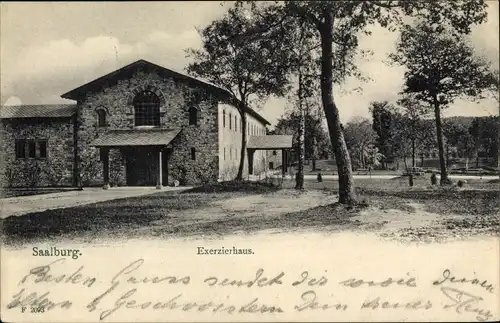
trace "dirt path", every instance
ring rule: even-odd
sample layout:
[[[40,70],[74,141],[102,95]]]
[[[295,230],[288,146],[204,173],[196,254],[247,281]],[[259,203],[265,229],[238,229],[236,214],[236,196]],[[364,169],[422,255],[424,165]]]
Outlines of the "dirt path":
[[[246,217],[258,215],[265,217],[273,217],[288,213],[306,210],[315,207],[334,203],[337,199],[336,195],[328,194],[330,193],[315,190],[300,192],[293,190],[283,190],[275,193],[263,195],[257,195],[230,199],[215,203],[212,207],[219,208],[227,216],[242,216]]]
[[[150,223],[158,232],[164,229],[169,229],[173,226],[180,228],[191,225],[199,226],[204,224],[241,219],[260,218],[264,219],[269,218],[274,218],[286,214],[299,211],[307,210],[314,207],[331,204],[337,200],[336,195],[325,192],[315,190],[300,192],[290,189],[286,189],[273,193],[253,195],[231,198],[214,202],[208,206],[193,210],[189,209],[177,212],[174,217],[170,214],[163,219]],[[145,232],[149,230],[148,228],[142,228]]]
[[[164,187],[162,191],[149,187],[118,187],[105,190],[101,188],[86,188],[81,191],[73,191],[53,193],[37,195],[14,197],[0,199],[0,217],[5,218],[9,216],[18,216],[29,213],[53,209],[65,208],[124,198],[128,198],[153,194],[165,191],[177,191],[190,189],[192,187]]]
[[[440,219],[444,218],[444,216],[434,213],[427,212],[423,209],[423,205],[416,203],[408,203],[407,205],[415,211],[411,212],[397,209],[391,209],[383,210],[372,207],[361,211],[359,215],[351,218],[352,221],[358,221],[364,223],[368,227],[374,229],[378,229],[378,231],[385,231],[394,232],[402,229],[411,228],[421,228],[430,226]]]
[[[472,228],[448,228],[445,222],[452,220],[460,221],[464,219],[464,215],[443,215],[426,211],[424,205],[409,201],[407,205],[409,210],[391,209],[382,209],[372,206],[361,210],[358,215],[338,221],[339,214],[333,215],[331,224],[324,224],[319,226],[288,226],[283,222],[282,226],[278,221],[290,221],[278,218],[283,215],[304,211],[317,207],[330,205],[337,200],[337,196],[325,191],[314,190],[299,192],[292,189],[287,189],[273,193],[231,198],[215,202],[194,212],[190,210],[182,211],[173,218],[168,217],[153,223],[158,233],[176,226],[179,232],[188,231],[199,227],[212,228],[226,226],[228,233],[234,229],[233,233],[245,233],[244,229],[253,228],[254,233],[261,232],[276,234],[283,234],[291,231],[312,232],[316,230],[370,232],[384,238],[395,239],[402,241],[443,241],[451,239],[461,239],[473,234],[476,229]],[[262,225],[267,221],[278,222],[270,226]]]

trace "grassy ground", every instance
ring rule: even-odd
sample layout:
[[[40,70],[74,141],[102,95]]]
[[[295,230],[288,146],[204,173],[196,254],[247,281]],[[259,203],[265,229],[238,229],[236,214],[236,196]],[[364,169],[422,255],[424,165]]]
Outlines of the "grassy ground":
[[[305,160],[304,174],[309,175],[315,175],[319,173],[330,175],[338,175],[337,166],[335,160],[320,160],[316,161],[316,170],[312,171],[312,161]],[[496,164],[496,160],[491,159],[481,158],[479,164],[473,163],[469,163],[469,169],[479,168],[483,168],[484,175],[494,175],[498,174],[498,168]],[[404,173],[405,167],[404,163],[402,160],[398,166],[394,163],[387,165],[388,170],[371,169],[371,175],[392,175]],[[427,170],[431,170],[438,173],[439,171],[439,161],[437,158],[424,160],[424,165],[421,164],[420,158],[416,158],[416,167],[423,167]],[[457,172],[457,169],[465,169],[464,159],[455,158],[449,160],[448,169],[450,174],[460,174],[463,172]],[[294,174],[298,170],[293,165],[289,170]],[[408,157],[407,162],[408,167],[412,166],[412,159]],[[360,172],[354,169],[354,174],[360,173],[365,174],[367,170],[360,171]]]
[[[275,232],[302,230],[309,230],[330,232],[340,230],[363,230],[374,231],[383,236],[407,240],[432,241],[445,239],[449,237],[466,237],[479,234],[499,234],[500,195],[498,182],[469,181],[464,188],[449,188],[431,187],[428,183],[428,178],[415,180],[415,185],[410,188],[405,177],[392,180],[368,179],[356,181],[357,190],[363,203],[358,207],[348,208],[334,204],[339,183],[333,180],[319,183],[306,180],[304,192],[296,192],[292,181],[285,181],[279,189],[275,183],[231,183],[200,187],[186,192],[163,192],[147,196],[103,202],[84,206],[33,213],[4,219],[0,223],[2,230],[2,240],[8,245],[58,239],[75,239],[91,242],[105,238],[121,238],[125,239],[151,237],[169,238],[183,236],[222,236],[230,234],[253,233],[264,230]]]

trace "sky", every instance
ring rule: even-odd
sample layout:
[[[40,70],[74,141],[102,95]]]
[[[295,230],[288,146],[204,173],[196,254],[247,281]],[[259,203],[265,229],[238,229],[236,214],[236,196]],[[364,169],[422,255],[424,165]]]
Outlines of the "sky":
[[[10,3],[1,2],[0,55],[1,105],[68,103],[73,102],[60,98],[60,95],[79,86],[139,59],[144,59],[171,69],[182,72],[190,61],[185,55],[185,48],[200,48],[201,41],[196,28],[202,28],[223,15],[227,8],[216,2],[116,2]],[[358,58],[356,63],[364,74],[372,79],[367,83],[351,78],[344,85],[335,87],[335,100],[339,108],[342,122],[346,122],[355,117],[369,117],[368,108],[371,101],[389,100],[394,103],[403,83],[404,68],[386,65],[387,55],[393,51],[398,34],[374,25],[372,35],[360,37],[360,48],[374,51],[374,55],[369,58]],[[497,1],[488,1],[488,22],[472,29],[471,40],[477,51],[491,61],[498,69],[499,61],[499,5]],[[460,100],[443,112],[445,116],[459,115],[470,116],[498,115],[498,103],[493,100],[486,100],[476,103]],[[270,98],[259,112],[273,124],[285,112],[288,105],[285,99]],[[362,92],[349,90],[362,87]]]

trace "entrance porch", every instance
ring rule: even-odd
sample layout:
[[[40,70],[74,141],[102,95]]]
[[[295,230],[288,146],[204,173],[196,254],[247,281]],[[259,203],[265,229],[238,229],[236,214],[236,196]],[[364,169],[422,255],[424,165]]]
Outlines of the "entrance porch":
[[[100,149],[101,159],[103,167],[103,189],[108,189],[110,186],[110,151],[117,149],[123,158],[125,169],[125,182],[127,186],[156,186],[157,189],[161,189],[164,185],[168,185],[168,162],[172,152],[171,142],[177,135],[180,131],[153,129],[146,130],[122,130],[108,131],[94,141],[93,145]]]
[[[155,186],[159,189],[168,184],[168,160],[171,153],[171,149],[161,146],[143,146],[139,147],[100,147],[101,160],[103,165],[103,179],[104,183],[103,188],[107,190],[110,186],[110,149],[118,149],[119,153],[124,157],[125,167],[125,182],[127,186]]]
[[[247,148],[248,156],[248,169],[249,175],[253,175],[254,171],[254,155],[257,150],[269,151],[273,151],[273,155],[268,155],[266,161],[270,163],[264,167],[274,168],[278,167],[280,161],[276,158],[277,156],[276,151],[281,151],[281,160],[282,174],[285,175],[288,170],[288,153],[292,146],[292,141],[293,137],[289,135],[268,135],[264,136],[250,136]]]

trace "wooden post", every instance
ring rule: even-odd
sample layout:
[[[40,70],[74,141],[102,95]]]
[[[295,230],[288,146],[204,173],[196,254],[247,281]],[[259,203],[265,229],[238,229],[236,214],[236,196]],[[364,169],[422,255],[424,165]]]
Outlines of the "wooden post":
[[[249,175],[253,175],[253,164],[254,154],[255,150],[253,149],[248,149],[248,171]]]
[[[158,172],[156,189],[162,189],[162,148],[159,148],[158,151]]]
[[[287,150],[283,149],[282,150],[282,175],[285,176],[286,172],[286,160],[285,151]]]
[[[100,148],[102,149],[103,175],[104,182],[103,189],[105,190],[109,189],[109,148],[105,147],[106,148]]]

